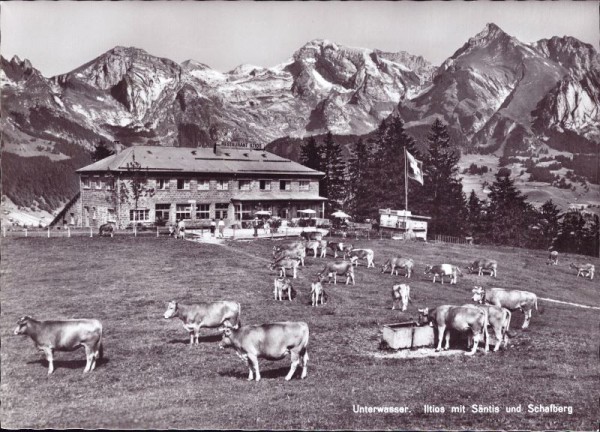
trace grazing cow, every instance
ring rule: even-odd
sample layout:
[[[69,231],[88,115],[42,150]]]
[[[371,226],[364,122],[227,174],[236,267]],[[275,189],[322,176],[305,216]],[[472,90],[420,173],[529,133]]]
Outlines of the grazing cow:
[[[273,257],[277,260],[288,257],[289,258],[296,258],[300,260],[302,266],[304,266],[304,259],[306,256],[306,251],[305,247],[304,242],[300,241],[301,242],[296,242],[273,246]]]
[[[292,299],[293,288],[290,279],[281,277],[274,279],[274,290],[273,292],[275,300],[282,301],[282,297],[285,291],[287,293],[288,298],[290,302]]]
[[[485,339],[485,352],[487,353],[489,349],[487,326],[487,313],[485,309],[468,306],[441,305],[431,310],[427,308],[423,309],[419,309],[419,322],[427,321],[431,326],[436,325],[438,333],[438,344],[436,351],[441,351],[445,331],[445,344],[444,351],[449,348],[450,336],[450,332],[445,329],[463,332],[471,331],[473,338],[473,345],[470,352],[464,353],[467,355],[472,355],[476,352],[479,342],[482,337]]]
[[[408,303],[411,299],[410,298],[410,286],[406,284],[399,284],[392,287],[392,293],[393,303],[392,310],[395,310],[397,303],[399,307],[400,299],[402,302],[402,312],[407,310]]]
[[[470,273],[477,271],[480,277],[485,269],[491,272],[490,276],[497,277],[497,261],[488,259],[479,259],[474,261],[471,265],[466,267]]]
[[[313,252],[314,256],[315,259],[317,256],[317,251],[318,249],[321,245],[321,241],[319,240],[310,240],[305,242],[305,249],[314,251]]]
[[[550,251],[549,254],[549,256],[546,264],[548,265],[552,264],[553,265],[558,265],[558,252],[556,251]]]
[[[537,303],[537,296],[533,293],[527,291],[513,290],[508,290],[500,288],[493,288],[485,290],[481,287],[475,287],[472,291],[474,294],[473,301],[483,304],[490,304],[499,307],[505,308],[511,311],[520,310],[525,314],[525,319],[522,328],[524,329],[528,328],[531,317],[532,309],[538,310]]]
[[[307,363],[308,359],[307,348],[309,337],[309,326],[304,322],[278,322],[268,324],[243,326],[236,330],[229,328],[224,329],[220,348],[233,347],[240,358],[246,362],[249,370],[248,381],[254,380],[259,381],[261,378],[259,370],[258,358],[265,358],[269,360],[281,360],[289,353],[291,357],[291,367],[285,379],[289,381],[292,377],[298,365],[302,361],[302,379],[307,377]]]
[[[282,257],[272,263],[268,265],[268,268],[272,270],[279,269],[280,277],[287,277],[287,270],[291,269],[293,273],[293,278],[297,278],[297,269],[301,262],[300,258],[296,257]]]
[[[308,241],[311,240],[322,240],[323,236],[323,233],[319,231],[311,231],[307,232],[303,230],[300,234],[300,236],[304,239]]]
[[[331,277],[333,276],[334,280],[334,284],[337,284],[337,275],[345,275],[346,279],[345,284],[348,284],[351,278],[353,286],[355,283],[354,272],[354,268],[351,262],[344,261],[340,262],[331,262],[326,264],[324,268],[317,276],[321,282],[326,278],[328,279],[328,283],[331,283]]]
[[[102,340],[102,324],[97,319],[81,319],[46,321],[38,321],[29,316],[23,316],[17,322],[17,326],[14,331],[14,335],[27,335],[32,339],[36,347],[45,353],[48,364],[48,375],[54,372],[53,351],[72,351],[83,346],[86,352],[86,364],[84,373],[94,370],[98,359],[102,358],[103,353]]]
[[[334,253],[334,257],[337,258],[337,253],[340,251],[345,259],[346,255],[346,254],[350,252],[353,248],[354,247],[350,244],[342,242],[335,242],[329,241],[327,245]]]
[[[201,303],[189,305],[182,304],[175,301],[170,301],[164,316],[165,320],[177,317],[182,320],[184,328],[190,333],[190,346],[194,344],[199,344],[199,332],[201,327],[210,328],[217,328],[222,326],[226,326],[238,328],[241,324],[240,317],[240,304],[236,302],[226,301],[220,301],[208,303]]]
[[[428,265],[426,266],[424,274],[433,274],[433,283],[435,283],[437,277],[440,277],[442,285],[444,282],[444,276],[450,276],[450,284],[456,284],[458,275],[459,273],[462,277],[462,273],[458,267],[450,264],[443,264],[439,265],[433,265],[435,266]]]
[[[312,306],[318,306],[319,299],[320,297],[321,303],[322,306],[324,303],[324,290],[322,286],[321,282],[318,281],[311,284],[311,292]]]
[[[405,277],[410,279],[412,271],[414,267],[414,260],[410,259],[398,257],[394,257],[389,259],[382,265],[381,272],[384,273],[389,269],[391,274],[393,274],[395,270],[396,275],[398,275],[398,269],[405,269]]]
[[[112,237],[114,236],[115,228],[115,224],[111,222],[107,222],[109,223],[102,224],[99,228],[99,235],[102,236],[109,235]]]
[[[367,268],[371,267],[375,267],[373,260],[374,258],[374,253],[372,249],[353,249],[347,253],[348,258],[349,257],[352,264],[358,266],[358,259],[365,259],[367,263]]]
[[[584,277],[589,277],[591,281],[593,279],[595,271],[595,267],[594,265],[589,263],[587,264],[578,264],[570,263],[570,268],[573,268],[577,270],[577,277],[581,276]]]
[[[494,331],[496,342],[494,349],[494,351],[498,351],[500,347],[501,343],[503,343],[505,350],[508,344],[508,335],[512,313],[508,309],[486,304],[480,304],[476,305],[470,304],[466,304],[462,306],[467,306],[483,308],[485,309],[488,315],[488,325],[491,326]]]

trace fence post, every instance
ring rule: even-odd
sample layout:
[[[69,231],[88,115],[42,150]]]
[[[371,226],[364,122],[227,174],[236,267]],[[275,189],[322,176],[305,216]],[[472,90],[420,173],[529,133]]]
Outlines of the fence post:
[[[235,239],[236,226],[234,224],[232,227],[233,229],[232,240]]]
[[[90,238],[93,237],[93,233],[91,225],[90,228]]]
[[[2,225],[3,237],[6,237],[6,228],[7,227],[3,226]]]
[[[134,223],[134,228],[133,226],[134,232],[134,237],[137,237],[137,228],[135,224]]]
[[[48,234],[47,235],[49,239],[50,237],[50,227],[48,227]]]
[[[25,237],[29,236],[28,235],[28,232],[26,228],[24,229],[25,233]]]
[[[71,236],[70,227],[67,227],[67,237],[70,238]]]
[[[159,229],[157,225],[156,230],[156,235],[158,239],[159,236]]]

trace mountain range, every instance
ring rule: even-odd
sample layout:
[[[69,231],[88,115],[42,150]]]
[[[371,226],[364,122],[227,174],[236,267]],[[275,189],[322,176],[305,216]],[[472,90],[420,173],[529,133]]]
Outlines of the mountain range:
[[[571,37],[554,37],[529,44],[521,42],[493,24],[489,24],[438,67],[419,56],[404,52],[389,53],[374,49],[344,47],[328,40],[313,40],[304,45],[287,60],[273,67],[242,65],[225,74],[195,60],[177,63],[168,59],[155,57],[141,49],[117,47],[66,74],[46,78],[27,60],[1,58],[2,116],[0,120],[3,150],[21,159],[40,156],[55,162],[71,158],[76,151],[73,146],[90,150],[100,141],[130,145],[203,146],[218,143],[247,143],[264,146],[282,137],[299,138],[331,132],[337,135],[362,135],[374,131],[381,121],[393,113],[401,116],[410,134],[422,141],[434,119],[439,118],[447,123],[453,139],[460,147],[476,152],[509,155],[545,147],[574,152],[595,152],[600,142],[600,56],[592,46]]]

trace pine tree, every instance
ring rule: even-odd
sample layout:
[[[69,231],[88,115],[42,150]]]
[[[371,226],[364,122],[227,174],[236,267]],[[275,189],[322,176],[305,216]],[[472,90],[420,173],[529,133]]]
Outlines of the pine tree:
[[[305,166],[318,171],[322,171],[323,155],[323,151],[322,147],[318,146],[316,141],[314,137],[310,137],[307,143],[302,146],[301,150],[300,159],[300,163]]]
[[[538,223],[541,235],[539,240],[536,245],[531,245],[540,248],[548,248],[551,246],[557,235],[559,230],[560,211],[554,203],[550,200],[547,200],[540,208],[538,214],[539,221]]]
[[[424,214],[432,217],[428,230],[433,234],[441,234],[459,236],[464,234],[465,230],[464,222],[468,215],[461,180],[457,177],[458,171],[459,151],[453,147],[446,127],[440,120],[436,119],[427,138],[429,145],[428,152],[425,156],[423,161],[424,183],[420,201],[416,203],[419,211]]]
[[[349,212],[358,220],[363,220],[373,216],[372,213],[373,204],[371,191],[369,185],[369,174],[370,154],[367,146],[362,139],[359,139],[354,148],[350,159],[348,163],[348,190]]]
[[[114,150],[109,149],[105,142],[101,139],[98,144],[95,146],[95,150],[92,154],[92,159],[94,162],[98,161],[115,154]]]
[[[332,134],[328,131],[324,144],[324,150],[323,169],[325,173],[325,178],[322,184],[321,194],[329,199],[326,205],[326,212],[330,213],[337,208],[342,208],[346,195],[346,164],[343,158],[341,146],[334,141]]]
[[[552,246],[560,251],[580,254],[584,254],[592,256],[597,256],[598,252],[599,221],[597,215],[588,215],[578,211],[569,211],[564,216],[559,227],[557,236]]]
[[[483,204],[476,194],[474,190],[472,190],[467,202],[467,232],[475,238],[479,238],[482,231],[483,213]]]

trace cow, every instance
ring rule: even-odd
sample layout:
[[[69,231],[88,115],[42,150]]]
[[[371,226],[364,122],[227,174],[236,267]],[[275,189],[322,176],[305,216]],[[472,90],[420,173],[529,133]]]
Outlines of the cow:
[[[327,245],[334,253],[334,258],[337,258],[337,253],[340,251],[345,259],[347,253],[351,251],[353,249],[353,245],[343,242],[335,242],[329,241]]]
[[[313,240],[322,240],[323,237],[323,233],[319,231],[311,231],[305,232],[307,231],[301,231],[300,236],[304,239],[308,241]]]
[[[321,303],[322,306],[324,303],[324,290],[322,286],[321,282],[317,281],[318,282],[313,282],[311,285],[311,294],[312,306],[318,306],[319,300],[320,297]]]
[[[351,278],[353,286],[355,283],[354,272],[354,268],[351,262],[345,261],[340,262],[331,262],[326,264],[324,268],[317,276],[321,282],[326,278],[328,279],[328,283],[331,283],[331,277],[333,276],[334,280],[334,284],[337,284],[337,275],[346,275],[346,283],[347,285]]]
[[[259,370],[258,358],[265,358],[269,360],[281,360],[289,353],[291,357],[291,366],[285,380],[290,381],[299,363],[302,362],[302,379],[306,378],[308,357],[307,348],[309,337],[309,326],[304,322],[278,322],[260,325],[247,325],[237,329],[225,328],[219,348],[233,347],[241,359],[246,362],[249,371],[248,380],[260,381],[261,377]]]
[[[180,318],[183,323],[183,327],[189,332],[190,338],[190,347],[194,344],[199,344],[199,336],[200,328],[217,328],[227,326],[237,328],[241,325],[240,314],[241,308],[239,303],[230,301],[219,301],[208,303],[200,303],[188,305],[181,304],[176,301],[170,301],[167,309],[164,315],[164,319]]]
[[[548,265],[552,264],[553,265],[558,265],[558,252],[556,251],[550,251],[549,254],[548,259],[546,263]]]
[[[48,364],[48,376],[54,372],[53,351],[72,351],[82,346],[86,349],[86,365],[83,373],[94,371],[97,361],[103,357],[102,334],[102,323],[95,319],[81,319],[42,321],[36,320],[29,316],[23,316],[17,322],[17,326],[14,331],[14,335],[27,335],[32,339],[36,347],[45,353]]]
[[[312,250],[315,258],[317,257],[317,251],[318,249],[321,245],[321,241],[319,240],[307,240],[305,244],[305,249]]]
[[[533,293],[527,291],[513,290],[508,290],[500,288],[493,288],[484,290],[482,287],[474,287],[473,291],[473,301],[483,304],[490,304],[499,307],[505,308],[511,311],[520,310],[524,313],[525,319],[521,329],[528,329],[533,307],[538,311],[537,300],[537,296]]]
[[[505,349],[508,344],[508,336],[511,318],[512,314],[508,309],[486,304],[480,304],[476,305],[470,304],[466,304],[462,306],[467,306],[483,308],[486,310],[488,317],[488,325],[492,327],[496,340],[496,344],[494,348],[494,352],[498,351],[502,342]]]
[[[293,288],[291,282],[288,278],[281,277],[274,279],[274,290],[273,292],[275,300],[282,301],[282,297],[285,291],[290,302],[292,299]]]
[[[581,276],[584,277],[589,277],[591,281],[593,279],[595,271],[595,267],[594,265],[589,263],[587,264],[578,264],[570,263],[569,267],[577,270],[577,277]]]
[[[180,239],[185,239],[186,232],[185,227],[181,227],[175,231],[175,238]]]
[[[326,258],[327,249],[328,245],[328,241],[326,240],[320,240],[319,248],[321,249],[320,256],[320,258]]]
[[[489,274],[495,278],[497,277],[497,261],[488,259],[476,259],[471,265],[466,267],[470,273],[477,271],[479,276],[481,276],[484,270],[488,270],[492,273]]]
[[[110,237],[114,237],[115,228],[115,224],[111,222],[109,222],[104,224],[100,225],[99,230],[99,235],[101,236],[110,235]]]
[[[304,259],[306,256],[306,251],[305,247],[304,242],[296,242],[292,243],[284,244],[274,246],[273,251],[273,256],[276,261],[285,258],[295,258],[299,259],[302,266],[304,266]]]
[[[352,264],[358,266],[358,259],[365,259],[367,263],[367,268],[371,267],[375,267],[373,260],[374,258],[374,253],[372,249],[353,249],[347,253],[347,257],[349,257]]]
[[[393,303],[392,310],[395,310],[397,303],[399,307],[400,299],[402,302],[402,312],[407,310],[408,303],[411,299],[410,298],[410,286],[406,284],[399,284],[392,287],[392,295]]]
[[[268,268],[272,270],[279,269],[280,277],[287,277],[287,270],[291,268],[293,275],[293,279],[297,278],[297,269],[301,262],[300,258],[294,257],[283,257],[268,265]]]
[[[405,269],[405,278],[410,278],[412,271],[414,267],[414,262],[412,259],[402,258],[397,256],[387,260],[381,267],[381,272],[384,273],[389,269],[391,274],[395,272],[398,276],[398,269]]]
[[[435,283],[437,277],[440,277],[442,285],[444,282],[444,276],[450,276],[450,284],[457,284],[457,276],[459,273],[462,277],[462,273],[458,267],[450,264],[442,264],[440,265],[433,265],[435,266],[428,265],[426,266],[424,274],[433,274],[433,283]]]
[[[447,329],[462,332],[470,331],[473,337],[473,344],[470,352],[464,354],[471,355],[475,354],[480,340],[483,337],[485,341],[485,354],[489,351],[488,335],[487,328],[487,313],[485,309],[468,306],[443,305],[431,310],[427,308],[418,310],[420,314],[419,319],[420,323],[427,322],[432,326],[437,326],[438,338],[438,345],[435,352],[442,350],[442,342],[445,332],[445,345],[444,350],[449,349],[450,335],[450,331],[446,332]]]

